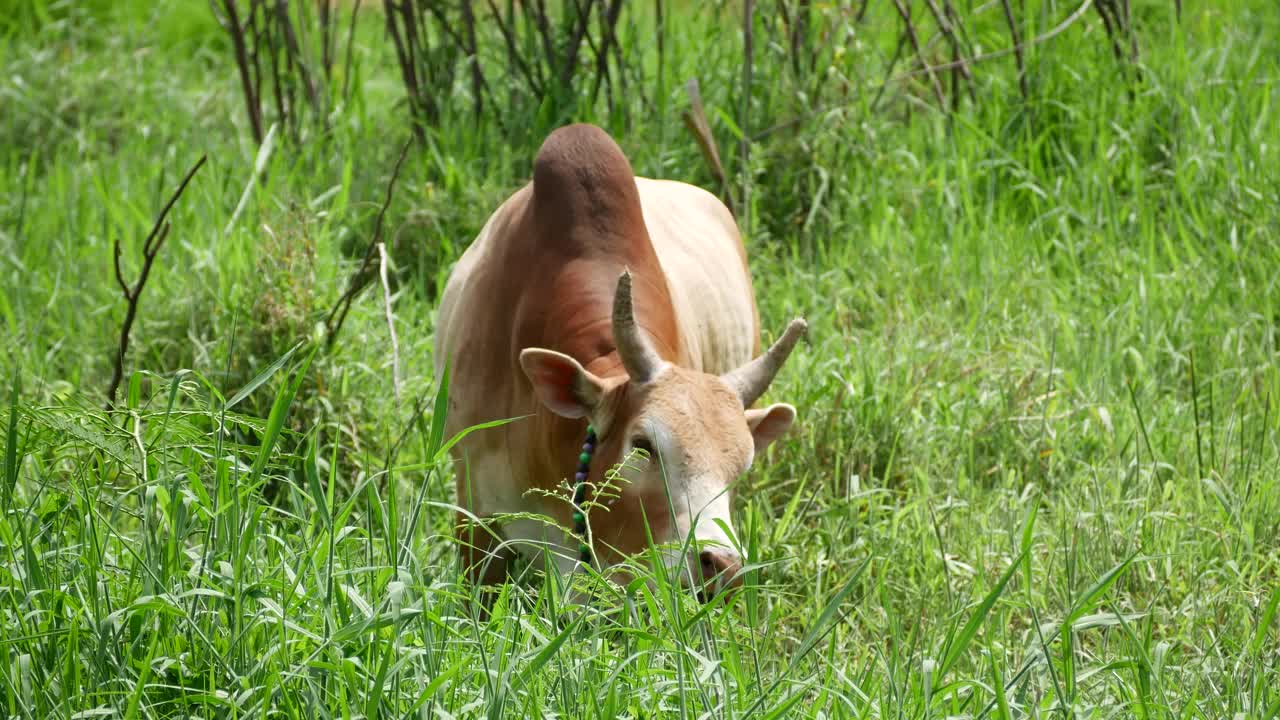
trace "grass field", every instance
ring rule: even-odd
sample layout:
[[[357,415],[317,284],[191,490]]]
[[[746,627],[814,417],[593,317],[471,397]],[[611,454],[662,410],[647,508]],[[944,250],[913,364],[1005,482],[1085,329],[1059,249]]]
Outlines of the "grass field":
[[[0,376],[0,715],[18,718],[178,717],[1073,718],[1272,718],[1280,714],[1280,173],[1280,13],[1271,0],[1213,3],[1133,2],[1137,61],[1114,53],[1095,7],[1025,52],[1023,86],[1012,55],[973,64],[972,93],[940,77],[946,112],[903,37],[895,3],[816,5],[814,70],[794,64],[766,2],[754,29],[751,93],[745,97],[741,3],[667,6],[660,63],[653,6],[631,6],[620,40],[635,74],[615,107],[580,86],[553,102],[506,92],[502,108],[474,118],[464,73],[442,98],[439,118],[408,153],[382,222],[398,350],[393,353],[380,281],[358,296],[331,349],[320,335],[375,229],[400,148],[412,135],[398,68],[377,8],[361,10],[346,100],[336,91],[325,115],[281,130],[261,153],[248,125],[231,44],[205,2],[20,2],[0,23]],[[562,606],[554,583],[534,576],[509,586],[488,619],[470,609],[450,538],[452,492],[431,370],[433,306],[449,266],[504,197],[527,180],[541,138],[565,121],[595,121],[616,136],[639,173],[720,188],[680,118],[691,77],[698,79],[748,245],[767,342],[796,314],[808,318],[811,331],[765,399],[794,402],[801,421],[742,481],[735,516],[755,568],[732,603],[703,606],[667,582],[614,590],[581,612]],[[169,215],[172,226],[140,298],[117,409],[103,411],[126,305],[111,268],[114,241],[131,283],[157,212],[202,154],[209,157]],[[1011,46],[1002,3],[957,3],[974,55]],[[1057,0],[1010,3],[1025,39],[1049,33],[1082,6]],[[906,4],[927,37],[937,33],[924,3]],[[924,48],[935,64],[951,59],[945,41]],[[492,84],[515,87],[519,78],[490,73]]]

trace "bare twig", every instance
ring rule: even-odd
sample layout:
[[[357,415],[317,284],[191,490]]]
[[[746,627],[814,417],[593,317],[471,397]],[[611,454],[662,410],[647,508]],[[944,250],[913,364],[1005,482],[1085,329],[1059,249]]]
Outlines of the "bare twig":
[[[1116,61],[1125,69],[1126,59],[1128,69],[1132,69],[1135,78],[1141,80],[1141,72],[1138,63],[1139,54],[1136,34],[1133,29],[1131,11],[1128,0],[1097,0],[1095,6],[1102,20],[1106,34],[1111,44]],[[1134,97],[1134,90],[1132,86],[1128,89],[1130,97]],[[1129,48],[1127,59],[1125,49],[1126,39]]]
[[[727,189],[728,182],[726,173],[721,161],[716,143],[707,121],[701,98],[697,78],[692,78],[686,85],[686,91],[690,101],[690,108],[682,113],[685,125],[693,136],[713,176],[719,182],[722,197],[732,212],[734,211],[732,201]]]
[[[246,106],[255,143],[260,145],[263,137],[258,92],[251,78],[247,44],[245,40],[245,27],[241,22],[237,13],[235,0],[223,0],[222,5],[226,14],[223,26],[231,36]]]
[[[388,326],[392,352],[392,369],[393,389],[397,405],[400,403],[401,391],[399,353],[398,340],[395,328],[392,306],[392,298],[388,279],[387,268],[388,260],[384,242],[377,242],[377,250],[380,258],[379,271],[383,292],[383,296],[386,319]]]
[[[560,77],[562,86],[568,87],[576,70],[577,60],[584,38],[588,36],[590,16],[595,2],[588,2],[586,12],[576,12],[573,30],[565,50],[566,54]],[[607,49],[621,4],[621,0],[614,0],[613,6],[609,8],[605,18],[606,25],[605,36],[602,40],[603,48],[602,52],[607,53]],[[579,5],[575,1],[573,5],[576,11]],[[600,82],[597,77],[597,87]]]
[[[907,37],[915,51],[919,61],[925,70],[937,101],[940,108],[945,110],[946,105],[945,98],[940,84],[935,74],[936,68],[930,66],[921,46],[908,8],[902,4],[902,0],[892,0],[905,24],[906,33]],[[959,63],[952,63],[959,67]]]
[[[354,39],[360,8],[363,0],[355,0],[352,10],[347,40],[346,55],[344,66],[342,96],[344,103],[349,99],[349,95],[354,56]]]
[[[328,125],[326,108],[332,96],[338,30],[337,15],[328,0],[321,3],[318,15],[308,12],[308,3],[292,3],[288,0],[208,0],[217,21],[230,37],[239,74],[244,102],[255,144],[263,144],[268,114],[274,112],[277,121],[295,138],[307,110],[311,110],[311,120]],[[352,67],[354,30],[361,0],[356,0],[347,40],[347,63],[343,96],[347,98]],[[299,90],[303,101],[298,103]]]
[[[477,123],[483,114],[484,106],[484,96],[487,91],[487,84],[480,63],[473,8],[470,0],[464,0],[461,4],[465,41],[464,48],[468,56],[471,71],[474,111]]]
[[[592,92],[593,103],[597,97],[602,81],[608,79],[608,54],[611,48],[611,43],[616,42],[616,26],[622,6],[621,0],[612,0],[602,19],[602,36],[596,57],[596,72]],[[612,91],[610,91],[610,99],[612,99]]]
[[[904,30],[899,35],[895,48],[894,54],[885,73],[884,78],[879,86],[870,106],[873,112],[877,109],[884,94],[894,77],[894,73],[901,58],[904,45],[906,41],[906,34]]]
[[[350,277],[347,289],[331,310],[325,321],[326,329],[326,347],[332,346],[355,298],[370,282],[369,270],[381,238],[385,215],[392,199],[394,188],[404,161],[413,143],[412,136],[403,146],[386,189],[385,197],[376,220],[374,231],[360,266]]]
[[[964,51],[970,54],[974,53],[974,47],[961,17],[956,11],[952,0],[944,0],[943,8],[944,13],[955,33],[956,44],[953,55],[953,61],[959,61],[964,59]],[[966,63],[964,67],[968,81],[966,87],[971,103],[976,106],[978,102],[974,78]]]
[[[400,7],[388,0],[384,9],[387,33],[391,37],[402,74],[402,78],[409,101],[413,123],[413,129],[419,140],[425,139],[420,115],[423,111],[424,103],[420,95],[420,87],[416,72],[417,64],[413,45],[402,35],[398,22]],[[407,26],[404,33],[407,34],[409,28]]]
[[[106,410],[110,410],[114,405],[116,395],[123,377],[123,365],[129,347],[130,333],[136,317],[141,293],[148,279],[159,251],[168,235],[171,226],[165,219],[194,176],[207,160],[207,156],[203,154],[182,180],[177,189],[161,210],[143,246],[143,263],[137,280],[131,288],[125,280],[121,264],[121,250],[118,236],[113,243],[113,260],[116,279],[127,303],[126,315],[121,327],[118,349],[115,353],[112,378],[107,390]]]
[[[1005,17],[1012,37],[1017,69],[1020,93],[1025,103],[1029,99],[1029,91],[1027,82],[1025,61],[1018,23],[1014,15],[1010,0],[1002,0]]]
[[[946,9],[940,8],[935,0],[925,0],[926,4],[938,25],[941,32],[948,41],[952,49],[953,61],[960,64],[953,70],[953,109],[958,107],[960,78],[969,84],[969,90],[972,95],[972,87],[973,77],[968,65],[961,51],[961,43],[958,31],[953,23],[954,17],[949,0],[946,0]]]
[[[287,0],[277,0],[276,7],[277,22],[282,34],[289,62],[297,70],[310,106],[318,111],[320,107],[318,93],[311,74],[308,68],[306,59],[303,55],[292,21],[289,15]]]
[[[854,19],[853,24],[860,25],[865,18],[870,5],[870,0],[863,0]]]
[[[983,62],[1004,57],[1021,50],[1047,42],[1071,27],[1093,6],[1094,0],[1082,0],[1081,4],[1059,24],[1042,34],[1016,47],[1002,49],[969,58],[968,62],[970,66]],[[759,140],[773,133],[799,124],[808,120],[849,104],[856,100],[850,99],[826,105],[794,118],[771,126],[753,136],[753,140]],[[888,78],[885,85],[929,73],[952,69],[959,63],[951,62],[902,73]]]
[[[492,0],[487,0],[492,12],[492,17],[507,45],[508,56],[518,71],[525,79],[529,86],[538,95],[543,95],[543,85],[534,75],[524,60],[519,50],[519,46],[507,22],[503,21],[502,14],[494,4]]]
[[[555,64],[556,55],[555,50],[555,44],[552,38],[545,4],[545,0],[533,0],[520,3],[527,15],[532,12],[534,23],[542,43],[544,56],[550,74],[554,77],[559,76]],[[564,76],[560,76],[562,84],[568,79]]]

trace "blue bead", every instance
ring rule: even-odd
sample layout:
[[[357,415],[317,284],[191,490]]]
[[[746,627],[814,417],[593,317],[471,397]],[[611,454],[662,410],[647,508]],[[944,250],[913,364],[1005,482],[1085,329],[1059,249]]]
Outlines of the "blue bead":
[[[587,473],[581,471],[576,473],[575,474],[575,482],[580,483],[585,482],[587,478]]]

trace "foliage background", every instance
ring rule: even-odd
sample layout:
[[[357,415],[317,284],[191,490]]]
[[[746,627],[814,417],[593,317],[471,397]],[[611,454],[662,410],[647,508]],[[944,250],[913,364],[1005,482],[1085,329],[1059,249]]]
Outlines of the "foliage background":
[[[1275,717],[1277,710],[1280,497],[1275,426],[1280,124],[1275,121],[1280,19],[1273,3],[1100,2],[627,3],[607,30],[608,3],[591,3],[593,42],[566,65],[576,3],[547,6],[546,44],[535,4],[521,4],[504,36],[488,4],[476,4],[476,55],[490,92],[478,113],[469,55],[448,45],[462,6],[420,16],[432,113],[411,106],[382,3],[362,3],[346,64],[349,2],[334,6],[336,58],[324,74],[314,6],[286,2],[317,99],[277,44],[286,112],[264,85],[263,124],[280,123],[265,153],[250,123],[223,2],[14,2],[0,18],[0,367],[11,391],[0,426],[0,693],[11,717],[373,717],[377,716],[842,717],[1024,716]],[[802,427],[744,478],[738,518],[756,569],[732,606],[699,607],[667,581],[610,595],[582,617],[568,612],[541,579],[511,586],[492,618],[472,616],[456,580],[430,354],[433,304],[450,265],[499,202],[528,178],[533,154],[550,129],[578,119],[599,123],[618,139],[639,174],[685,180],[724,194],[745,229],[767,340],[794,314],[808,317],[812,332],[769,395],[802,407]],[[101,411],[126,304],[110,270],[114,242],[132,278],[159,208],[201,154],[209,159],[168,217],[173,226],[141,297],[117,410]],[[383,217],[402,387],[393,392],[391,345],[378,281],[360,295],[329,349],[322,330],[372,239],[402,144],[414,138]],[[1066,26],[1049,40],[930,80],[919,61],[940,65],[1013,47],[1006,7],[1024,41]],[[708,162],[682,119],[694,77],[724,172]],[[532,83],[513,58],[569,80]],[[598,93],[599,46],[614,43]]]

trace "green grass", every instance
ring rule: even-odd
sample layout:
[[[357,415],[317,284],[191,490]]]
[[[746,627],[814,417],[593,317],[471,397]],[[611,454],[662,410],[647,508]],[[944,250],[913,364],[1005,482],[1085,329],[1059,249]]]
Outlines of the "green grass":
[[[746,169],[739,159],[741,40],[733,7],[670,7],[664,75],[658,78],[647,5],[624,38],[658,105],[509,107],[506,128],[473,119],[461,94],[408,159],[387,215],[404,388],[397,402],[380,292],[362,294],[333,350],[313,352],[317,324],[340,295],[370,233],[408,123],[393,56],[372,13],[360,28],[354,101],[334,110],[328,132],[278,142],[241,215],[228,226],[256,162],[228,43],[202,3],[34,3],[0,24],[0,372],[0,713],[8,717],[857,717],[1273,718],[1280,712],[1280,338],[1280,94],[1280,18],[1271,2],[1187,3],[1179,25],[1169,2],[1135,2],[1143,80],[1126,80],[1092,11],[1058,38],[1028,50],[1026,102],[1010,57],[975,66],[975,100],[944,117],[919,79],[891,82],[873,103],[897,41],[896,13],[876,2],[862,26],[821,16],[843,32],[819,54],[828,80],[797,77],[760,20],[748,132],[757,136]],[[488,619],[474,615],[454,564],[452,493],[431,371],[432,307],[448,268],[503,197],[526,181],[539,141],[559,123],[586,118],[609,128],[643,174],[714,185],[680,119],[685,79],[697,76],[735,191],[748,182],[752,201],[742,214],[767,341],[798,313],[812,329],[768,396],[798,405],[802,423],[743,479],[736,515],[755,572],[732,604],[702,607],[659,575],[655,586],[607,591],[585,612],[564,607],[554,579],[511,584]],[[115,238],[132,276],[157,209],[201,153],[210,158],[170,216],[174,227],[142,299],[118,413],[101,412],[124,305],[109,268]],[[998,4],[973,18],[970,38],[986,51],[1009,45]],[[1025,34],[1043,33],[1075,7],[1027,2]]]

